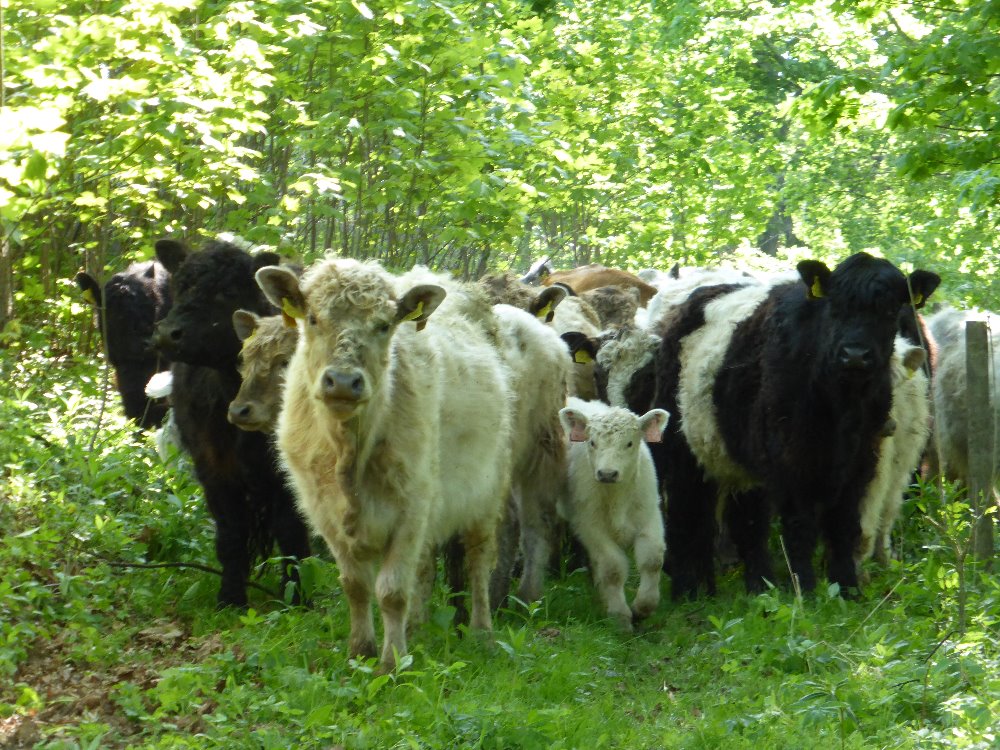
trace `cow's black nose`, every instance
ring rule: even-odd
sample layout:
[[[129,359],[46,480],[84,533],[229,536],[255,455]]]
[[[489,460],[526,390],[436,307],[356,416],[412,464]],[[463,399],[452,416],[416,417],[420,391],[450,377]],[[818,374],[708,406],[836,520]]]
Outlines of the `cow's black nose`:
[[[617,482],[620,474],[618,470],[597,470],[596,474],[599,481],[603,483],[612,483]]]
[[[841,347],[838,357],[839,362],[844,369],[859,370],[865,370],[870,368],[873,363],[873,357],[871,349],[862,347],[848,346]]]

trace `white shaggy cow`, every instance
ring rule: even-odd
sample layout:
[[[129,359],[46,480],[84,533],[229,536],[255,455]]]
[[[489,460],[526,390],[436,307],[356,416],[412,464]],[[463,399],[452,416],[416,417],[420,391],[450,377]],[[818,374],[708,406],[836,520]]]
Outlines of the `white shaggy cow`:
[[[518,597],[527,603],[541,597],[545,569],[551,556],[558,523],[557,504],[566,491],[566,454],[558,412],[565,402],[572,364],[565,345],[556,333],[532,314],[512,306],[500,304],[494,307],[499,326],[499,348],[510,372],[510,386],[515,398],[513,425],[513,475],[512,486],[520,529],[520,544],[523,561]]]
[[[658,605],[660,576],[665,552],[664,534],[655,469],[646,442],[659,442],[670,415],[662,409],[654,409],[639,417],[626,409],[570,398],[559,414],[571,444],[569,456],[569,493],[561,510],[588,552],[594,580],[609,614],[626,630],[631,630],[633,620],[649,616]],[[639,587],[630,609],[626,601],[624,587],[629,569],[627,547],[633,548],[640,577]]]
[[[890,364],[893,385],[888,434],[882,438],[879,448],[879,460],[874,478],[861,502],[860,511],[861,534],[855,557],[858,564],[874,554],[878,562],[887,563],[890,547],[890,534],[901,507],[904,492],[912,479],[914,470],[918,468],[930,433],[930,399],[928,378],[922,367],[927,358],[925,350],[897,336]]]
[[[471,601],[471,626],[487,631],[491,626],[487,586],[496,555],[496,533],[509,487],[511,464],[511,401],[506,370],[494,345],[497,321],[486,299],[477,291],[420,269],[396,278],[376,263],[333,258],[314,264],[300,280],[290,271],[273,266],[259,271],[258,283],[281,309],[298,320],[300,339],[287,371],[283,405],[277,427],[277,443],[305,517],[328,543],[337,562],[350,611],[349,655],[375,655],[375,634],[371,603],[373,593],[381,611],[384,631],[380,668],[390,671],[406,650],[406,626],[411,607],[424,605],[416,593],[418,572],[430,569],[433,547],[458,534],[464,546]]]
[[[946,307],[927,319],[932,336],[938,347],[937,365],[933,382],[934,428],[935,433],[930,454],[932,470],[939,471],[948,479],[968,484],[968,440],[966,350],[965,330],[968,320],[988,321],[991,355],[992,408],[995,424],[1000,418],[1000,382],[997,375],[1000,371],[1000,320],[995,314],[974,310],[963,311]],[[1000,475],[1000,440],[994,444],[994,476]]]

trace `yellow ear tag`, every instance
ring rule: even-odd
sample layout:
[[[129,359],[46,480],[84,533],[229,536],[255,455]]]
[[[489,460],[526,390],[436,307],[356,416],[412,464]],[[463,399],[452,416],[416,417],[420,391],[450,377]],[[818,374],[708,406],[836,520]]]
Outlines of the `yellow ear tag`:
[[[286,316],[293,319],[299,319],[304,318],[304,312],[293,304],[290,298],[282,298],[281,308],[283,316]]]
[[[594,361],[592,356],[586,351],[581,349],[574,352],[573,359],[575,363],[580,364],[586,364],[590,363]]]
[[[913,297],[913,306],[918,307],[924,302],[924,296],[920,293],[916,293]]]
[[[95,303],[95,299],[93,294],[90,289],[85,289],[82,294],[84,300],[93,306]]]
[[[254,328],[247,337],[243,339],[242,344],[241,350],[245,350],[259,330],[258,328]],[[294,320],[292,324],[294,327]]]
[[[304,313],[292,303],[291,298],[282,298],[281,309],[282,320],[285,326],[291,328],[296,328],[295,319],[304,318]]]
[[[405,321],[416,320],[423,316],[423,300],[419,300],[415,308],[401,319]],[[418,323],[418,330],[422,330],[422,326]]]
[[[810,293],[813,298],[820,298],[824,296],[819,276],[816,276],[814,281],[810,288]]]
[[[553,311],[553,306],[550,300],[543,308],[539,309],[536,313],[536,317],[545,321],[548,322],[549,318]]]

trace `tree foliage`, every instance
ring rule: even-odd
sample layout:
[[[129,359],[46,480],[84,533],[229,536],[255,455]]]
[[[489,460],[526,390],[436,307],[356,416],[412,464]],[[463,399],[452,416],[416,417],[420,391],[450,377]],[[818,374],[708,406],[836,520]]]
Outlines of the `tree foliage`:
[[[484,4],[447,0],[189,0],[9,1],[3,15],[0,157],[0,299],[8,278],[22,318],[52,320],[45,302],[69,294],[66,281],[80,265],[99,274],[148,253],[151,241],[166,234],[190,237],[227,231],[309,260],[328,250],[406,267],[420,261],[472,278],[490,267],[524,268],[536,254],[552,254],[561,265],[600,261],[633,267],[716,261],[736,253],[840,255],[863,248],[941,269],[954,295],[987,304],[995,295],[987,282],[996,266],[998,3],[961,2],[914,6],[883,0],[828,2],[637,0],[536,4],[507,0]]]

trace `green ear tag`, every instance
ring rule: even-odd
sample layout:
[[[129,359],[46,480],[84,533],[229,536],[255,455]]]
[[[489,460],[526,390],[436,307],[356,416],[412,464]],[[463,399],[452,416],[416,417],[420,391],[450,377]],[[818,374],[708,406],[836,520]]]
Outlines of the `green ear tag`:
[[[820,298],[824,296],[819,276],[816,276],[813,283],[810,288],[810,293],[813,298]]]
[[[414,309],[401,319],[405,321],[416,320],[423,316],[423,309],[424,305],[423,300],[420,300]],[[419,331],[422,327],[418,325],[418,329]]]
[[[553,306],[551,301],[548,301],[545,306],[540,309],[535,313],[537,318],[544,320],[548,322],[549,318],[553,310]]]
[[[924,296],[920,293],[916,293],[913,297],[913,306],[918,307],[922,305],[924,301]]]
[[[89,288],[84,290],[82,294],[84,300],[93,306],[95,303],[95,299],[92,292]]]
[[[573,359],[575,363],[580,364],[587,364],[593,362],[593,357],[585,350],[581,349],[574,352]]]

